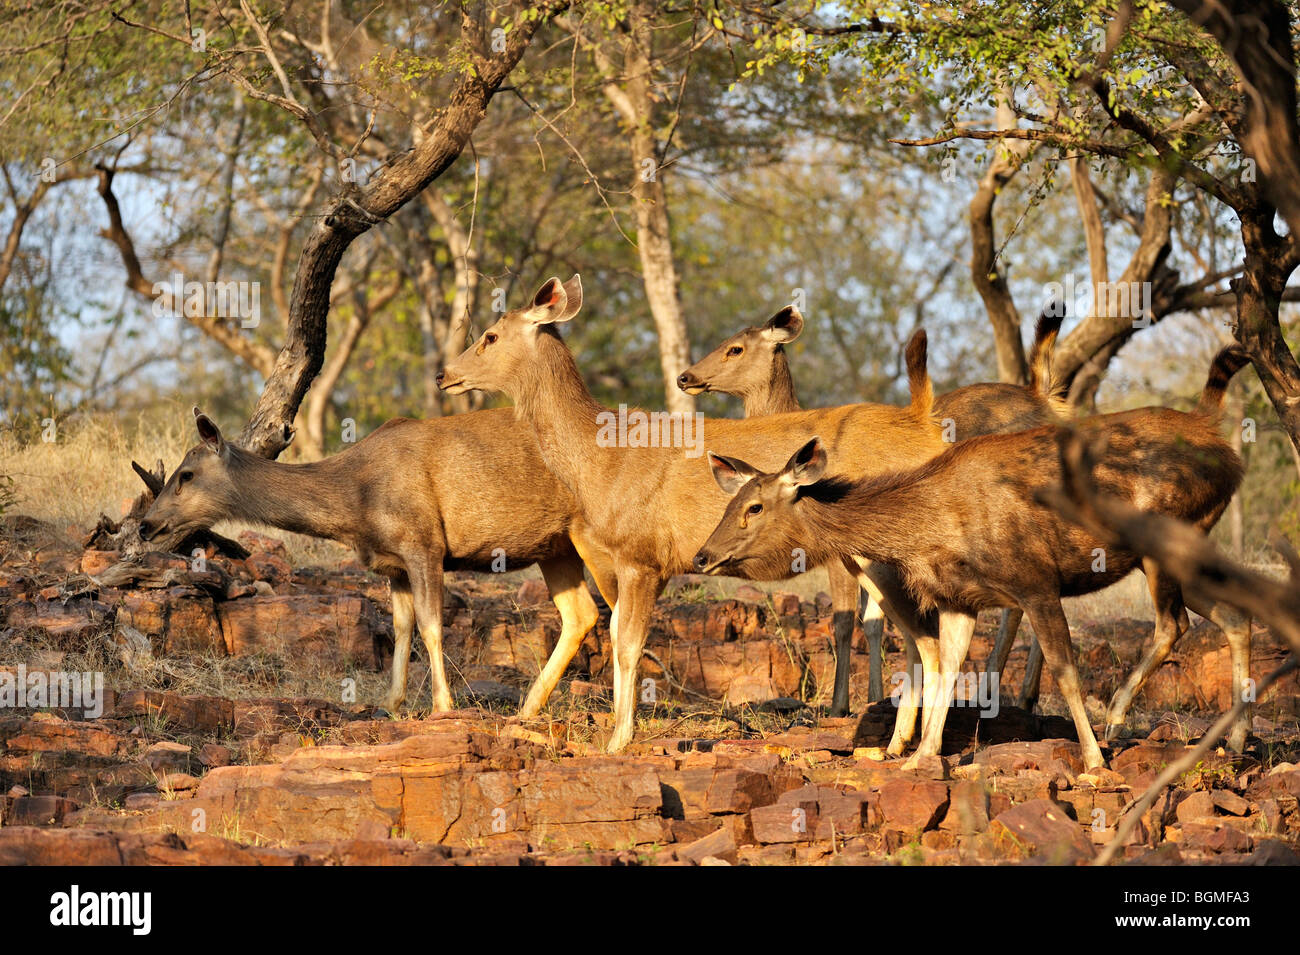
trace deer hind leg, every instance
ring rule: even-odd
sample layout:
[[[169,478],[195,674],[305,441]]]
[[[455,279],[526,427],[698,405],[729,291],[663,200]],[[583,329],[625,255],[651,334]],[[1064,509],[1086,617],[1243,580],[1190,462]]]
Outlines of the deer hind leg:
[[[1230,649],[1232,666],[1233,704],[1243,698],[1253,702],[1254,696],[1254,683],[1251,677],[1250,617],[1239,610],[1223,603],[1190,592],[1185,595],[1187,604],[1194,611],[1212,622],[1224,632]],[[1230,729],[1227,740],[1230,749],[1239,754],[1243,751],[1252,723],[1252,705],[1248,705]]]
[[[1115,738],[1125,723],[1128,711],[1136,694],[1159,666],[1163,664],[1186,628],[1187,622],[1181,591],[1171,577],[1161,572],[1155,562],[1145,559],[1142,567],[1148,579],[1148,585],[1155,607],[1155,630],[1152,642],[1141,660],[1112,698],[1107,710],[1105,733],[1107,739]]]
[[[653,574],[639,570],[627,570],[618,575],[619,594],[613,631],[614,683],[614,731],[606,750],[612,753],[620,752],[632,740],[635,729],[635,713],[638,700],[637,674],[640,660],[648,634],[650,619],[655,602],[665,582]]]
[[[856,578],[839,562],[827,567],[832,600],[836,658],[835,682],[830,714],[833,718],[848,715],[850,706],[851,643],[855,621],[860,589]],[[879,663],[873,659],[870,664],[871,680],[879,682]]]
[[[414,623],[414,603],[409,581],[405,576],[390,579],[393,614],[394,648],[390,689],[382,707],[393,715],[397,714],[405,700],[407,684],[407,671],[410,655]]]
[[[538,676],[533,683],[519,712],[520,718],[536,717],[549,698],[573,658],[586,635],[596,624],[599,618],[597,607],[586,586],[583,563],[575,555],[540,561],[539,566],[561,618],[561,632],[556,645]]]
[[[425,562],[410,571],[410,581],[414,605],[415,619],[427,651],[432,685],[432,703],[434,711],[444,711],[452,709],[454,705],[447,678],[443,650],[443,628],[442,621],[443,599],[443,571],[440,560]]]
[[[1025,608],[1031,624],[1035,629],[1046,663],[1050,667],[1073,718],[1081,747],[1083,759],[1086,769],[1105,765],[1103,758],[1084,705],[1078,672],[1075,664],[1068,623],[1057,597],[1040,601]]]
[[[912,767],[923,756],[939,756],[942,745],[942,736],[948,710],[961,667],[966,658],[976,623],[976,616],[968,613],[944,612],[939,615],[938,666],[933,676],[927,672],[924,690],[924,709],[922,738],[917,750],[905,766]]]
[[[1023,611],[1018,608],[1005,608],[1002,613],[993,651],[986,662],[984,672],[987,678],[996,673],[999,680],[1004,672],[1011,650],[1014,645],[1023,616]]]
[[[1041,645],[1035,637],[1030,643],[1030,650],[1026,665],[1026,669],[1017,701],[1017,706],[1031,712],[1035,709],[1039,696],[1043,663],[1043,654]]]

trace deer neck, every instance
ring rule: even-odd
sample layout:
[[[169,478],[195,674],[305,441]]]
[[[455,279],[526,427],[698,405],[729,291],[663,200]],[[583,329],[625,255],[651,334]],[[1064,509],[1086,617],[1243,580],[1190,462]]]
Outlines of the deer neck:
[[[799,411],[801,407],[797,399],[787,359],[783,348],[778,348],[774,353],[769,379],[764,387],[752,392],[743,394],[745,417],[755,417]]]
[[[597,443],[599,428],[598,416],[607,411],[588,391],[569,349],[549,327],[538,334],[537,357],[518,378],[514,398],[518,415],[532,424],[543,459],[550,471],[576,495],[586,481],[579,479],[595,468],[604,450]]]
[[[266,525],[288,531],[350,543],[357,534],[361,522],[355,492],[357,463],[341,460],[350,457],[347,452],[318,462],[295,464],[275,462],[233,447],[229,471],[232,482],[238,490],[233,501],[226,501],[230,518]]]
[[[802,503],[804,527],[801,534],[808,542],[809,566],[850,555],[888,563],[903,563],[943,542],[946,535],[932,488],[915,473],[884,476],[835,488],[813,489]]]

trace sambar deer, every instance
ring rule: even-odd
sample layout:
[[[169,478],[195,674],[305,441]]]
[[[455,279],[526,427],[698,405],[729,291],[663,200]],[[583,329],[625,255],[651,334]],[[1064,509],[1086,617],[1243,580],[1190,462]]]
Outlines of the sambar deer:
[[[558,645],[527,695],[521,715],[536,715],[586,634],[597,623],[598,611],[583,578],[583,565],[571,536],[577,532],[576,502],[543,465],[531,429],[517,422],[508,408],[426,420],[394,418],[342,452],[314,463],[290,464],[266,460],[225,440],[215,422],[194,408],[200,443],[189,451],[163,487],[139,526],[142,538],[178,541],[191,531],[224,520],[239,520],[338,541],[353,548],[366,566],[391,580],[395,645],[390,689],[384,704],[395,716],[404,699],[413,628],[417,624],[428,653],[434,709],[452,709],[442,647],[443,574],[447,570],[512,570],[538,563],[563,621]]]
[[[805,326],[803,315],[792,304],[781,309],[761,326],[747,328],[729,337],[676,378],[679,388],[692,396],[710,392],[741,396],[746,418],[801,410],[784,347],[799,338]],[[1029,384],[981,383],[962,387],[934,398],[934,416],[949,437],[964,439],[985,434],[1019,431],[1064,420],[1069,415],[1061,386],[1053,380],[1052,369],[1054,346],[1064,315],[1064,308],[1047,307],[1039,317],[1028,360]],[[837,665],[831,716],[845,716],[849,708],[850,649],[859,591],[857,576],[837,560],[826,566],[832,600]],[[864,617],[869,662],[868,701],[883,700],[883,617],[868,593]],[[1017,608],[1004,610],[996,647],[985,672],[995,670],[1000,678],[1023,615]],[[1024,706],[1036,692],[1041,653],[1033,652],[1020,699]]]
[[[937,683],[927,673],[927,717],[918,755],[937,755],[949,703],[980,609],[1017,606],[1026,612],[1075,722],[1086,766],[1105,765],[1083,704],[1061,597],[1095,592],[1126,576],[1140,561],[1128,551],[1101,548],[1096,539],[1038,500],[1038,491],[1061,484],[1056,425],[1022,432],[971,438],[918,467],[882,477],[848,480],[828,474],[828,448],[816,437],[798,449],[783,468],[774,472],[711,452],[709,459],[719,485],[733,496],[721,521],[693,561],[697,572],[769,577],[787,572],[782,555],[792,547],[804,547],[810,562],[834,559],[891,561],[899,566],[907,587],[927,606],[940,612],[940,670]],[[1191,414],[1156,407],[1092,417],[1075,425],[1081,435],[1106,441],[1096,472],[1097,486],[1105,493],[1147,511],[1186,520],[1208,534],[1243,478],[1242,461],[1217,431],[1226,385],[1247,359],[1239,348],[1229,347],[1216,356],[1198,406]],[[1156,637],[1142,662],[1117,695],[1125,708],[1137,688],[1165,658],[1188,625],[1182,590],[1153,561],[1142,562],[1157,610]],[[1190,593],[1187,604],[1225,629],[1232,652],[1235,693],[1249,692],[1249,622],[1233,607]],[[1229,742],[1240,751],[1250,724],[1248,710],[1234,727]]]
[[[554,277],[543,284],[528,306],[507,312],[438,375],[440,387],[453,394],[478,389],[503,392],[513,400],[518,416],[535,429],[544,462],[577,500],[586,533],[613,565],[618,599],[613,624],[615,726],[608,747],[619,751],[633,738],[636,677],[655,600],[672,576],[690,571],[694,555],[724,511],[728,500],[712,479],[702,443],[706,433],[709,444],[777,466],[776,445],[822,433],[836,452],[836,472],[848,479],[917,466],[948,447],[931,416],[932,394],[926,366],[925,333],[915,335],[907,350],[911,403],[907,408],[863,404],[744,420],[677,417],[655,412],[685,440],[688,427],[693,436],[686,449],[656,438],[652,446],[612,437],[608,424],[617,419],[631,420],[624,407],[617,413],[594,400],[555,325],[572,320],[582,304],[581,280],[577,275],[564,284]],[[914,606],[891,567],[875,564],[862,570],[888,614],[929,655],[937,654],[936,623],[918,620],[907,609]],[[895,736],[911,736],[919,694],[906,697],[900,709]],[[792,552],[789,562],[798,567],[803,558]]]

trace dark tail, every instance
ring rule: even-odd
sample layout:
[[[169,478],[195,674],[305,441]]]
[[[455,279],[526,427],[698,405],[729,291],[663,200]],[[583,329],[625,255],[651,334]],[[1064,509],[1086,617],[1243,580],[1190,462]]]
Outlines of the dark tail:
[[[1066,390],[1063,382],[1054,378],[1052,365],[1055,345],[1064,316],[1065,308],[1054,303],[1046,306],[1037,320],[1034,339],[1029,356],[1029,389],[1049,401],[1064,407]]]
[[[1226,390],[1235,374],[1249,362],[1249,358],[1243,348],[1236,343],[1225,347],[1218,352],[1212,362],[1206,383],[1194,412],[1200,415],[1217,419],[1223,411]]]
[[[905,357],[911,400],[911,409],[923,420],[927,420],[931,417],[933,409],[933,388],[928,372],[928,339],[924,328],[917,330],[908,341],[905,352]]]

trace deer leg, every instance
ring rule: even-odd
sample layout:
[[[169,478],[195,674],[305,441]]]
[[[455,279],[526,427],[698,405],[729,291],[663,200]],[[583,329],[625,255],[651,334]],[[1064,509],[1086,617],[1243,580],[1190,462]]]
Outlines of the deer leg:
[[[863,604],[863,624],[868,647],[869,663],[869,685],[868,692],[869,702],[873,703],[884,699],[883,678],[884,655],[883,650],[884,615],[880,605],[868,595],[864,593]]]
[[[609,753],[621,752],[633,738],[635,727],[635,713],[638,697],[636,680],[640,660],[648,634],[649,624],[655,601],[666,582],[652,573],[633,569],[620,572],[618,577],[619,597],[615,611],[615,621],[613,633],[614,681],[614,732],[607,746]]]
[[[1185,594],[1186,602],[1191,609],[1212,622],[1224,632],[1230,649],[1232,664],[1233,703],[1245,698],[1250,703],[1254,703],[1254,682],[1251,677],[1250,617],[1234,607],[1189,592]],[[1230,729],[1227,739],[1229,748],[1238,753],[1242,752],[1252,725],[1253,705],[1248,705]]]
[[[404,577],[390,579],[394,635],[394,650],[390,688],[382,707],[393,715],[397,714],[405,699],[407,684],[407,670],[409,661],[414,623],[414,605],[409,580]]]
[[[849,714],[850,700],[851,644],[860,589],[856,579],[840,562],[827,566],[832,599],[836,658],[834,690],[830,713],[831,717],[840,717]],[[872,679],[879,681],[879,664],[873,659],[870,664]]]
[[[1073,718],[1081,748],[1085,768],[1104,766],[1104,761],[1084,705],[1078,673],[1075,663],[1068,624],[1058,598],[1048,598],[1024,608],[1037,635],[1046,663],[1050,667]]]
[[[538,676],[533,683],[519,712],[521,718],[531,718],[536,716],[548,699],[575,655],[582,641],[599,619],[598,611],[585,582],[582,563],[574,554],[539,562],[539,566],[546,581],[552,598],[560,613],[562,624],[561,633],[554,649]]]
[[[916,717],[925,676],[938,671],[938,617],[933,613],[921,615],[915,601],[903,586],[896,569],[887,564],[854,559],[851,565],[859,568],[859,582],[904,636],[908,659],[908,673],[904,676],[894,731],[887,752],[891,755],[899,756],[915,734]],[[923,678],[917,679],[918,664]]]
[[[416,621],[428,655],[432,686],[432,703],[434,711],[444,711],[453,709],[454,705],[447,679],[443,650],[442,610],[443,606],[443,575],[441,560],[423,563],[409,573]]]
[[[1018,608],[1004,608],[1001,613],[1001,618],[993,652],[986,662],[984,671],[986,678],[996,673],[999,680],[1004,672],[1011,651],[1014,645],[1023,616],[1023,611]]]
[[[904,768],[913,768],[922,756],[939,756],[942,745],[942,735],[958,674],[967,655],[976,623],[976,615],[947,611],[941,613],[939,619],[938,662],[937,672],[926,674],[922,739],[916,751]]]
[[[1030,650],[1026,664],[1026,669],[1017,701],[1017,706],[1031,712],[1035,709],[1039,696],[1042,669],[1043,665],[1043,653],[1039,641],[1034,637],[1030,642]]]
[[[1172,578],[1161,572],[1153,560],[1144,559],[1143,568],[1155,608],[1155,630],[1152,642],[1141,660],[1112,698],[1107,710],[1105,733],[1108,740],[1114,738],[1125,723],[1128,710],[1136,694],[1159,666],[1167,659],[1175,644],[1185,630],[1185,615],[1181,592]]]

